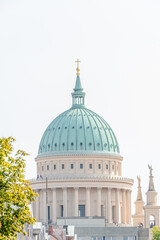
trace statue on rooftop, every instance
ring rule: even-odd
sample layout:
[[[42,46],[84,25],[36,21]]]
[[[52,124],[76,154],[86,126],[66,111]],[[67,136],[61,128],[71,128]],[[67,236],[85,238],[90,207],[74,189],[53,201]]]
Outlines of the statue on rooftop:
[[[141,179],[140,176],[137,176],[138,183],[138,187],[140,187],[141,183]]]
[[[152,172],[153,170],[152,165],[149,165],[148,163],[148,167],[150,171],[150,176],[152,176]]]

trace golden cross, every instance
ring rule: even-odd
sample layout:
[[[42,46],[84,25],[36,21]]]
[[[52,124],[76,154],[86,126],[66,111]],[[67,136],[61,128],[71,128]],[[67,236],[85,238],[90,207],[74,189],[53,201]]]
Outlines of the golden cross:
[[[79,70],[80,72],[79,65],[80,62],[78,58],[77,61],[75,61],[77,64],[77,69],[76,67],[77,72],[77,76],[79,76],[80,75]]]

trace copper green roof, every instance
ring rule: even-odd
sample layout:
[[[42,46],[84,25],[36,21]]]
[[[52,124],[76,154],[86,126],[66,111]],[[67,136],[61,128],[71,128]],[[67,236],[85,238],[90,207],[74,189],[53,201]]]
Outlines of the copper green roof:
[[[85,94],[81,85],[80,77],[77,75],[76,84],[74,90],[72,94],[72,107],[68,110],[62,113],[52,121],[45,131],[43,135],[39,146],[38,157],[45,156],[71,154],[114,154],[119,155],[120,152],[118,143],[115,135],[112,129],[104,119],[94,112],[86,108],[84,104],[84,100]]]

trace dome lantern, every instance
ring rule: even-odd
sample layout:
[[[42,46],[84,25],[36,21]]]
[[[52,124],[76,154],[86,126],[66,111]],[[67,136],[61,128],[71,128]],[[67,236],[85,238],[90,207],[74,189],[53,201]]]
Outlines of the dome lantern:
[[[76,67],[77,72],[76,76],[77,75],[75,87],[73,90],[75,91],[72,94],[72,108],[75,108],[84,106],[85,91],[84,93],[83,90],[81,83],[80,78],[79,74],[80,75],[79,63],[80,63],[79,59],[78,58],[76,62],[77,64],[77,69]]]

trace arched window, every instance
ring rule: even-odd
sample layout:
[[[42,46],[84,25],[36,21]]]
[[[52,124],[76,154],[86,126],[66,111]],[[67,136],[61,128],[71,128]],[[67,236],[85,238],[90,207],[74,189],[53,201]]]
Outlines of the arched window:
[[[155,217],[152,215],[151,215],[149,220],[150,226],[150,228],[153,228],[155,225]]]

